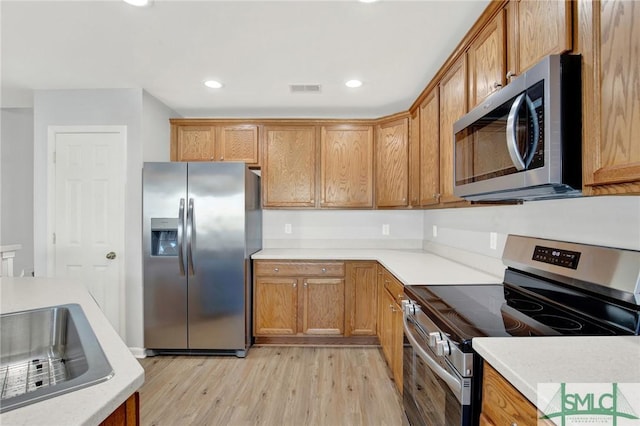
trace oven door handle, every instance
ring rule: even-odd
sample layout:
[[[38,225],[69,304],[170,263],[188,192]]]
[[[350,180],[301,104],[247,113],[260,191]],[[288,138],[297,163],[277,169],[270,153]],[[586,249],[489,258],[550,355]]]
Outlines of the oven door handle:
[[[411,345],[414,350],[420,357],[439,378],[443,380],[452,391],[460,403],[462,403],[462,384],[460,380],[448,372],[435,361],[421,346],[411,332],[408,325],[407,315],[403,313],[403,322],[405,334]]]

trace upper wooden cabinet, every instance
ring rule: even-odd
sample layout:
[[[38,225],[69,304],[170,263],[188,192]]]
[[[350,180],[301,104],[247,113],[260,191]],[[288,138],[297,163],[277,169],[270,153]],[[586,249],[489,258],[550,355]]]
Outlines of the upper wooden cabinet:
[[[369,208],[373,207],[373,134],[372,126],[354,125],[331,125],[321,127],[320,159],[320,170],[321,190],[320,207],[328,207]]]
[[[217,161],[239,161],[251,164],[259,164],[258,145],[258,127],[255,125],[237,125],[235,126],[221,126],[219,129],[219,143],[217,143]]]
[[[479,104],[489,95],[499,89],[505,84],[506,74],[506,12],[502,9],[486,26],[478,35],[471,44],[467,52],[469,69],[469,109]]]
[[[258,126],[253,124],[235,124],[227,125],[210,120],[199,120],[196,125],[194,120],[186,120],[171,120],[172,129],[171,154],[171,161],[241,161],[253,166],[259,165],[258,133]]]
[[[409,125],[407,117],[397,120],[380,124],[377,129],[376,148],[376,206],[381,207],[408,207],[409,176],[408,147],[408,135]]]
[[[586,193],[598,195],[621,193],[640,193],[640,97],[637,92],[640,85],[640,59],[638,55],[640,48],[640,3],[622,0],[586,1],[578,2],[578,13],[580,17],[579,44],[583,59],[583,178]]]
[[[315,207],[316,203],[316,131],[315,126],[266,126],[264,130],[265,134],[262,171],[263,203],[264,207]]]
[[[458,59],[451,67],[443,77],[440,83],[440,118],[439,122],[440,126],[440,185],[441,203],[448,203],[463,202],[465,201],[453,195],[453,152],[454,148],[453,129],[453,124],[467,112],[467,67],[466,56],[462,55]]]
[[[182,161],[214,161],[215,126],[177,126],[176,131],[176,150],[177,158],[171,160]]]
[[[538,62],[545,56],[572,50],[572,19],[571,0],[512,0],[507,4],[508,38],[508,71],[513,75],[518,75]]]
[[[419,206],[426,206],[439,203],[441,193],[440,184],[440,115],[439,92],[436,87],[424,100],[419,107],[419,133],[420,145],[419,156],[420,160],[419,179],[420,184],[419,199]]]

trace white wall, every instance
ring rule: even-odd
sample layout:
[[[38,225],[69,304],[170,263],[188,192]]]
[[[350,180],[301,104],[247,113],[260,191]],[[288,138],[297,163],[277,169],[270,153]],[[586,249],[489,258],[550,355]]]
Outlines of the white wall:
[[[142,180],[142,164],[138,164],[136,171],[138,193],[131,195],[135,200],[130,207],[136,219],[132,227],[136,229],[133,234],[126,237],[131,243],[132,251],[127,253],[127,261],[136,267],[130,269],[131,273],[126,277],[126,298],[127,302],[126,327],[126,341],[129,347],[134,349],[135,355],[142,355],[141,351],[144,347],[143,320],[143,288],[142,265]],[[177,113],[146,92],[143,92],[142,109],[142,161],[170,161],[170,127],[169,118],[180,117]],[[140,353],[136,353],[136,349],[140,349]]]
[[[49,126],[76,125],[125,125],[127,129],[127,151],[125,207],[125,280],[127,305],[124,309],[126,313],[126,334],[124,338],[130,347],[143,347],[142,320],[141,202],[142,164],[145,159],[145,150],[150,160],[168,160],[169,132],[168,117],[178,116],[157,100],[139,89],[98,89],[94,90],[40,90],[34,92],[34,150],[33,154],[34,176],[34,237],[35,245],[34,258],[36,275],[44,275],[46,271],[46,244],[47,204],[46,199],[47,181],[47,130]]]
[[[441,254],[459,258],[472,263],[477,262],[476,267],[493,272],[502,266],[498,260],[502,254],[507,234],[514,234],[631,249],[640,250],[640,196],[606,196],[571,199],[527,202],[521,205],[482,207],[434,210],[424,211],[424,248]],[[491,232],[497,233],[497,248],[493,251],[489,246]],[[433,225],[437,226],[437,237],[433,236]],[[470,252],[470,257],[463,256]]]
[[[17,252],[14,261],[14,275],[19,275],[23,270],[26,276],[30,276],[34,269],[33,248],[33,110],[29,108],[6,108],[1,111],[1,119],[2,124],[0,144],[1,148],[0,167],[0,245],[20,244],[23,248]]]
[[[263,248],[377,248],[418,249],[422,248],[423,228],[423,211],[393,210],[378,211],[366,210],[264,210],[263,215]],[[389,225],[389,235],[382,235],[382,227],[385,223]],[[291,224],[292,234],[285,234],[285,224]]]

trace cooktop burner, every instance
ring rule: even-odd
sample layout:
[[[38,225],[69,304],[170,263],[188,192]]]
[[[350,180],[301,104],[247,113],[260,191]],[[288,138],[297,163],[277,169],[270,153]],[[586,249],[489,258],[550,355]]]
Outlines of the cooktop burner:
[[[608,302],[582,296],[578,302],[589,308],[586,313],[570,307],[551,302],[522,288],[518,288],[509,284],[479,285],[471,285],[444,285],[408,286],[404,288],[409,298],[417,302],[421,308],[452,340],[463,344],[475,337],[540,336],[565,335],[601,335],[634,334],[630,331],[619,327],[617,321],[624,317],[625,311],[614,312],[622,308],[609,305],[600,306]],[[591,315],[588,310],[613,313],[614,318],[598,318]]]

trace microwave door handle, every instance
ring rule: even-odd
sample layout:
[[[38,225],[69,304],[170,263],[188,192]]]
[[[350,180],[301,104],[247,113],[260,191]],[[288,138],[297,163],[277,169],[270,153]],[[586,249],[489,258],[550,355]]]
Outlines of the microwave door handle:
[[[457,399],[461,402],[462,384],[460,380],[448,372],[435,361],[433,359],[419,344],[409,328],[406,314],[403,314],[403,323],[405,335],[409,341],[413,349],[417,354],[439,378],[443,380],[454,393]]]
[[[180,276],[184,276],[185,274],[184,256],[183,252],[184,232],[184,225],[185,203],[185,199],[181,197],[179,205],[179,213],[177,234],[178,246],[178,259],[180,271]]]
[[[536,152],[540,137],[539,128],[539,122],[538,117],[535,106],[532,101],[530,97],[526,94],[526,102],[531,118],[533,126],[533,140],[529,148],[526,159],[524,160],[525,166],[527,169],[530,165]]]
[[[195,275],[195,268],[193,256],[193,246],[195,242],[194,213],[194,199],[190,198],[188,203],[187,214],[187,253],[188,269],[189,275]]]
[[[511,159],[515,167],[519,171],[523,171],[526,167],[525,163],[518,149],[517,142],[517,121],[518,113],[525,99],[525,93],[522,93],[517,97],[512,105],[507,119],[506,138],[507,148]]]

